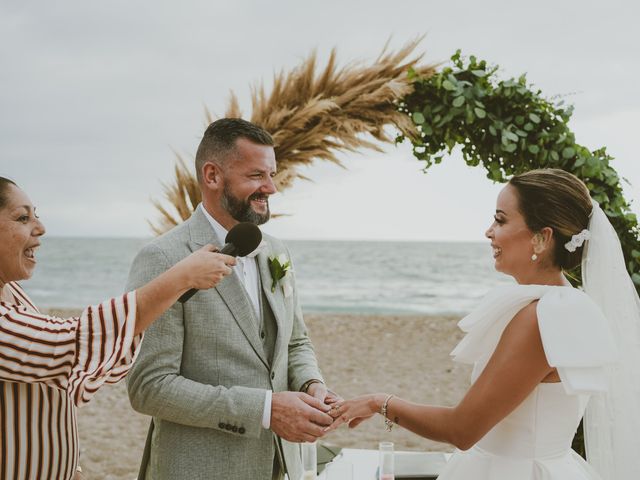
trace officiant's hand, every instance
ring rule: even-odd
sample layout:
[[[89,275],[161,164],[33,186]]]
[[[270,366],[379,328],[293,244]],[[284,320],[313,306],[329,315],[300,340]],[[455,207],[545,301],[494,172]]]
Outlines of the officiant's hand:
[[[333,423],[333,418],[327,413],[331,407],[314,397],[303,392],[274,392],[272,396],[271,417],[271,430],[285,440],[298,443],[305,442],[313,442],[325,434],[325,428]]]

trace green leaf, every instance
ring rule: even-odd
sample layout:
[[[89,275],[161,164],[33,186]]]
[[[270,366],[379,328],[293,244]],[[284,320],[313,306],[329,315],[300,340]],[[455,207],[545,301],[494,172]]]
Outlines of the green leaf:
[[[452,91],[456,90],[456,86],[451,82],[449,80],[445,80],[442,84],[442,87],[447,90]]]
[[[422,123],[422,131],[427,135],[433,135],[433,131],[432,127],[428,124],[424,123],[423,125]]]
[[[563,158],[567,159],[572,158],[575,154],[575,149],[571,147],[567,147],[563,149],[562,154]]]
[[[461,96],[456,97],[453,101],[452,104],[454,107],[461,107],[465,102],[465,97],[461,95]]]
[[[414,112],[412,115],[412,116],[414,123],[418,124],[422,124],[425,122],[425,118],[423,114],[420,112]]]
[[[535,123],[537,124],[540,123],[541,119],[540,118],[537,114],[533,113],[530,113],[529,116],[530,120]]]
[[[530,153],[534,154],[538,154],[540,150],[540,148],[536,145],[529,145],[528,150]]]
[[[477,117],[481,119],[486,117],[486,111],[480,108],[476,107],[475,106],[474,111]]]
[[[483,70],[472,70],[471,73],[476,76],[481,78],[485,76],[486,74],[487,73]]]
[[[507,152],[511,153],[515,151],[517,147],[517,144],[513,143],[510,143],[506,145],[503,145],[502,149]]]
[[[506,130],[504,132],[503,130],[503,135],[508,139],[514,142],[520,141],[517,135],[510,131]]]
[[[490,133],[494,136],[496,136],[497,135],[497,131],[495,127],[492,125],[490,125],[489,128]]]

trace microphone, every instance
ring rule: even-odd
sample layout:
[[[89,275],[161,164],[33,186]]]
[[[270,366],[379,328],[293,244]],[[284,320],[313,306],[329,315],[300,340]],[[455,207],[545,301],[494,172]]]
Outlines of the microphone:
[[[260,230],[255,224],[248,222],[241,222],[231,228],[225,239],[225,245],[217,252],[235,257],[238,256],[243,257],[254,251],[258,247],[262,240],[262,234]],[[191,289],[179,298],[180,303],[184,303],[190,299],[198,290],[196,289]]]

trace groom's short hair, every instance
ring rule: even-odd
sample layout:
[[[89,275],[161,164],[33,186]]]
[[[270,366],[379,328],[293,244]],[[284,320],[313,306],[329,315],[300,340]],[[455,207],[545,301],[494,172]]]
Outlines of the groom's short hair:
[[[272,146],[274,145],[273,139],[269,133],[262,128],[250,122],[239,118],[222,118],[211,123],[205,131],[196,153],[195,162],[198,182],[202,181],[202,169],[205,163],[209,161],[214,162],[221,166],[231,152],[235,150],[237,138],[245,138],[256,144]]]

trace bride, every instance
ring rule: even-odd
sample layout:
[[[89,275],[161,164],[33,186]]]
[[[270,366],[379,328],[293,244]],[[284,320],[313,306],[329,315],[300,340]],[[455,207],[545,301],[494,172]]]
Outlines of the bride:
[[[487,480],[627,480],[640,478],[640,455],[635,450],[640,422],[640,301],[626,270],[618,236],[582,181],[563,170],[543,169],[514,176],[499,194],[494,221],[485,234],[490,239],[497,270],[512,276],[518,284],[495,289],[483,300],[477,309],[458,323],[466,335],[452,352],[454,360],[473,364],[472,385],[458,405],[451,407],[416,404],[389,394],[371,394],[335,404],[331,412],[335,419],[330,431],[345,423],[352,428],[378,413],[383,414],[388,430],[396,424],[424,437],[452,444],[457,448],[438,480],[482,479]],[[571,449],[571,441],[584,414],[588,464]],[[573,289],[562,273],[582,264],[584,290]]]

